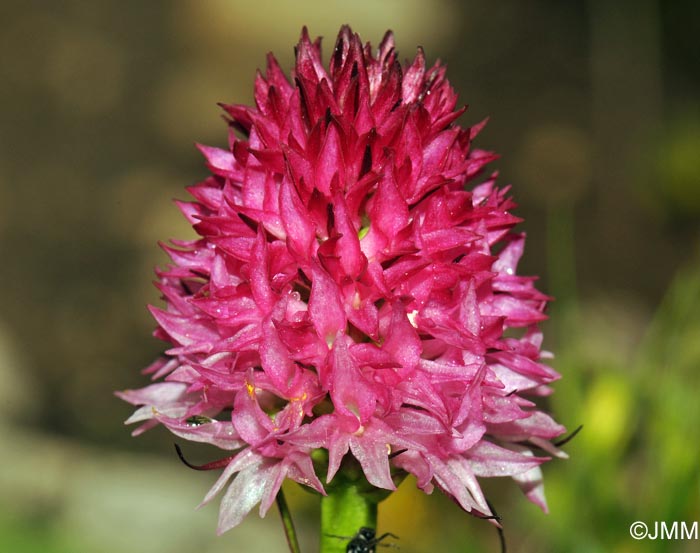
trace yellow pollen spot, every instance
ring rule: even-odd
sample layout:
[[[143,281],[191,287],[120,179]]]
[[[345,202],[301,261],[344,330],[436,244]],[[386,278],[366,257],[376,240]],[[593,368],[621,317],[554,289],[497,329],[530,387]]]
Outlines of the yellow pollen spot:
[[[252,384],[248,383],[246,383],[246,387],[248,394],[251,398],[253,398],[255,394],[255,388]]]
[[[308,397],[307,393],[305,392],[303,392],[301,396],[293,397],[292,397],[288,400],[291,402],[301,402],[305,401]]]

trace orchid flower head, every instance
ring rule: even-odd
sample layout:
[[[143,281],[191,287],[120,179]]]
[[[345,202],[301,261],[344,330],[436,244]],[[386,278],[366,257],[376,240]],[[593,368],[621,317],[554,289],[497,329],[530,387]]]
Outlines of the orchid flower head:
[[[484,167],[498,156],[471,146],[484,122],[463,129],[456,121],[464,112],[440,62],[428,67],[422,48],[408,64],[400,64],[392,33],[387,33],[376,51],[344,25],[326,64],[322,60],[321,39],[311,40],[305,28],[296,49],[296,64],[288,77],[270,54],[265,73],[256,75],[254,105],[222,104],[230,128],[227,148],[199,146],[211,175],[188,189],[194,200],[177,204],[199,237],[163,246],[173,263],[156,273],[165,306],[150,308],[158,326],[155,335],[169,345],[163,357],[146,370],[155,382],[142,389],[117,394],[138,408],[127,423],[140,422],[135,435],[160,423],[185,440],[209,443],[229,452],[223,472],[204,502],[222,492],[219,532],[235,527],[257,503],[263,516],[286,477],[322,493],[348,462],[357,463],[370,486],[393,491],[397,472],[414,474],[419,487],[429,493],[436,486],[468,512],[491,515],[478,478],[509,475],[521,486],[528,498],[546,510],[540,465],[549,458],[534,453],[564,454],[549,442],[565,430],[532,401],[551,392],[550,384],[560,376],[544,362],[540,324],[549,298],[534,287],[535,278],[516,274],[525,243],[509,194]],[[313,454],[325,450],[326,465],[314,465]]]

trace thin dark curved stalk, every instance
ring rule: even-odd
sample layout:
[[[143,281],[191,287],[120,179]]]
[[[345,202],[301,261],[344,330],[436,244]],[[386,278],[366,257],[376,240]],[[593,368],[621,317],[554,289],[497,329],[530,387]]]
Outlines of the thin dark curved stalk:
[[[482,517],[485,518],[491,518],[497,520],[500,524],[496,527],[498,534],[499,540],[501,553],[507,553],[507,548],[505,536],[504,531],[502,525],[500,525],[501,519],[494,507],[492,503],[487,499],[486,501],[493,514],[493,517]]]
[[[281,487],[276,497],[276,501],[284,529],[286,539],[289,547],[290,553],[300,553],[300,550],[297,536],[288,506],[282,489]]]
[[[558,441],[554,443],[555,448],[556,447],[560,447],[564,445],[570,441],[582,430],[583,426],[583,424],[581,424],[569,435]]]

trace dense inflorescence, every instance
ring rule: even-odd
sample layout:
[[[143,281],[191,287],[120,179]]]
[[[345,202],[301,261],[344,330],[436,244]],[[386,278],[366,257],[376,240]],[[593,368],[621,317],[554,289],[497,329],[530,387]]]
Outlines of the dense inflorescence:
[[[221,464],[225,470],[204,501],[209,501],[235,476],[221,504],[219,531],[234,527],[259,501],[264,515],[286,477],[325,493],[311,454],[323,450],[327,460],[322,476],[330,483],[344,462],[357,462],[372,487],[394,489],[393,475],[414,473],[419,487],[429,492],[436,485],[471,513],[491,514],[476,477],[513,476],[531,500],[545,508],[539,465],[548,458],[534,456],[533,449],[563,455],[548,442],[565,430],[524,396],[546,396],[558,374],[542,362],[540,323],[548,298],[533,287],[534,278],[515,274],[523,249],[525,236],[512,230],[519,221],[505,189],[495,187],[495,174],[472,183],[495,154],[470,147],[482,124],[465,129],[454,123],[463,112],[439,62],[427,69],[423,52],[402,68],[388,32],[376,54],[345,26],[339,36],[327,71],[322,63],[320,41],[311,42],[305,30],[297,47],[295,68],[289,81],[270,54],[266,75],[257,74],[254,106],[223,105],[230,125],[228,149],[200,146],[212,176],[188,189],[195,201],[177,203],[200,237],[164,246],[174,263],[157,274],[166,309],[150,308],[159,326],[155,334],[172,345],[163,358],[147,369],[157,383],[118,394],[139,408],[128,422],[143,422],[135,434],[161,423],[178,436],[233,451]]]

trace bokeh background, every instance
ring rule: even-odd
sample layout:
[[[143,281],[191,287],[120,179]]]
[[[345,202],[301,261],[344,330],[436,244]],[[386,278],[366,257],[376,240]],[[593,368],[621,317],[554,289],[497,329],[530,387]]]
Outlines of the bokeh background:
[[[551,2],[415,0],[292,2],[208,0],[53,1],[3,0],[0,6],[0,530],[1,552],[201,553],[286,550],[275,510],[262,521],[253,513],[239,529],[215,538],[216,506],[193,510],[216,476],[188,471],[174,456],[171,437],[159,429],[133,440],[122,423],[131,408],[114,398],[111,391],[145,384],[139,370],[161,352],[145,304],[160,301],[151,283],[153,266],[166,261],[156,241],[192,235],[170,199],[186,197],[183,187],[205,177],[206,170],[193,142],[224,145],[227,131],[215,102],[250,102],[254,73],[272,49],[287,69],[303,23],[331,49],[339,26],[346,22],[374,45],[392,27],[402,56],[410,58],[420,43],[431,61],[441,57],[463,102],[470,104],[464,125],[492,116],[477,145],[503,154],[493,166],[512,187],[529,239],[522,272],[541,275],[541,288],[556,297],[546,327],[546,347],[556,353],[555,367],[563,374],[548,408],[571,429],[584,423],[584,431],[567,447],[572,459],[549,463],[544,470],[551,514],[545,515],[524,500],[510,482],[488,481],[484,489],[502,516],[510,552],[697,552],[699,541],[634,541],[627,532],[632,521],[700,521],[700,38],[700,3],[690,0]],[[380,509],[380,530],[399,534],[400,552],[499,552],[497,533],[488,523],[469,517],[440,495],[423,496],[409,479]],[[287,489],[306,552],[316,548],[316,499],[292,486]],[[216,452],[187,447],[194,462],[212,459]]]

